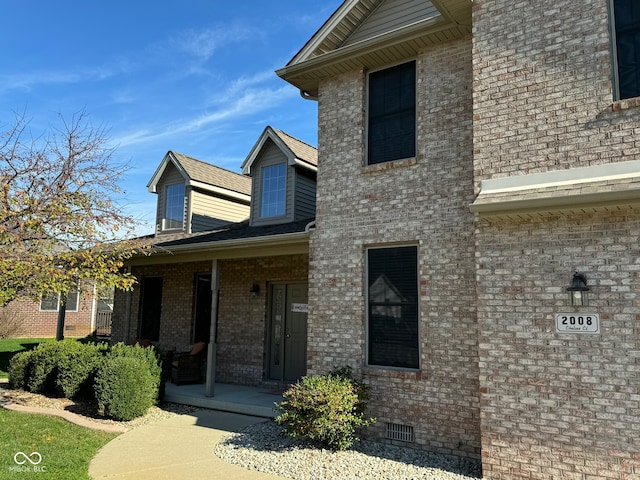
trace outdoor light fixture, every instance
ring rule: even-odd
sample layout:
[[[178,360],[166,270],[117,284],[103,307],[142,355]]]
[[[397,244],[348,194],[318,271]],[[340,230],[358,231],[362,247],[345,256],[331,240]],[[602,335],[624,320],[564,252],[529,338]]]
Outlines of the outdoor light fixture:
[[[252,284],[252,286],[250,290],[250,293],[252,293],[254,297],[258,297],[260,292],[260,288],[259,284]]]
[[[588,306],[588,291],[590,290],[587,284],[587,279],[585,275],[579,272],[575,272],[570,286],[566,289],[568,293],[571,306]]]

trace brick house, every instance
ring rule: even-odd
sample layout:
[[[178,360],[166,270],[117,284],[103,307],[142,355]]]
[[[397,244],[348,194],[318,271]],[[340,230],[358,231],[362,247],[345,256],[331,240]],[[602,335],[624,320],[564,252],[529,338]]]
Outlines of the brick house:
[[[292,382],[306,373],[308,246],[309,231],[315,213],[316,149],[278,130],[267,126],[242,166],[243,175],[173,152],[168,152],[147,187],[158,195],[157,232],[150,238],[154,251],[152,255],[131,259],[129,267],[139,283],[133,292],[117,292],[113,316],[112,341],[130,342],[136,339],[147,339],[165,349],[183,351],[200,340],[210,343],[206,381],[258,386],[267,383]]]
[[[18,298],[0,309],[0,336],[32,338],[41,338],[56,337],[60,303],[59,293],[47,297],[43,297],[39,302],[27,297]],[[94,334],[96,329],[96,318],[99,302],[95,291],[90,285],[68,295],[65,313],[65,327],[63,333],[64,337],[85,337]]]
[[[370,412],[379,420],[369,435],[377,439],[482,460],[485,479],[640,479],[640,102],[640,44],[640,8],[630,0],[511,2],[504,0],[346,0],[278,75],[299,88],[303,97],[317,101],[319,119],[316,226],[310,237],[308,348],[307,372],[320,373],[348,364],[371,386]],[[577,290],[570,301],[569,286]]]

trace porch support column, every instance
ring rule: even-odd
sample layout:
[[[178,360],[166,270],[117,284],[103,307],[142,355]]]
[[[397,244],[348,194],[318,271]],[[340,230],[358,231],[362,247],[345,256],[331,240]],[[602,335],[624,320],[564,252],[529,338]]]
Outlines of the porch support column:
[[[218,260],[214,259],[212,262],[211,285],[212,294],[211,319],[210,335],[207,354],[207,366],[205,390],[206,397],[214,397],[214,391],[217,346],[216,343],[216,333],[218,313],[220,274],[220,266]]]

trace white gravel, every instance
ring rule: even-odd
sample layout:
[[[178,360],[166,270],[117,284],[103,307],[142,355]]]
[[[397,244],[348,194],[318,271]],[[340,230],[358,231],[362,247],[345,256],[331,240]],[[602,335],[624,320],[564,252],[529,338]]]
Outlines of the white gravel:
[[[464,480],[481,478],[480,462],[366,441],[357,441],[351,450],[339,452],[322,449],[307,440],[291,438],[282,432],[282,428],[271,421],[251,426],[241,432],[232,434],[218,444],[215,450],[216,455],[227,462],[251,469],[297,480],[388,480]]]

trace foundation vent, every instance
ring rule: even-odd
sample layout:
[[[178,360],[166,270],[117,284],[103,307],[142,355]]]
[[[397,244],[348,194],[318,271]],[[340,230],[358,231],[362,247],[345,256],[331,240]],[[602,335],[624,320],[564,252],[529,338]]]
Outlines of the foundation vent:
[[[391,423],[387,423],[386,434],[386,438],[388,439],[405,442],[414,442],[414,432],[412,426]]]

